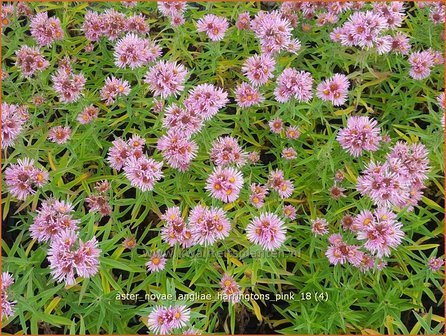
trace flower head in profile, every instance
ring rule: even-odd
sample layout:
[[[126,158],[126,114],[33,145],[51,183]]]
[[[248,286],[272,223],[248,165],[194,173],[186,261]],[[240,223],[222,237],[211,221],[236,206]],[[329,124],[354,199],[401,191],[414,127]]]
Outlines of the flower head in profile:
[[[8,272],[4,272],[0,274],[1,292],[1,311],[0,320],[1,322],[4,318],[8,318],[13,316],[14,314],[14,306],[16,302],[15,301],[11,301],[8,296],[7,289],[14,283],[14,279],[12,275]]]
[[[25,122],[29,119],[29,114],[26,106],[20,106],[13,104],[1,103],[1,138],[2,148],[12,147],[19,136],[22,133]]]
[[[261,214],[253,219],[247,227],[247,234],[248,240],[255,244],[259,245],[263,248],[267,250],[275,250],[281,247],[284,242],[286,238],[286,230],[284,226],[284,222],[275,214],[266,212]]]

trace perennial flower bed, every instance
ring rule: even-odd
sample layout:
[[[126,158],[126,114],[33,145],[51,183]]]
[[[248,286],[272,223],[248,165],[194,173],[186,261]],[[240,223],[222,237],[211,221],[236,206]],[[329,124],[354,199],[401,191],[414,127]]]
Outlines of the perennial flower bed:
[[[3,333],[25,334],[273,334],[441,334],[444,330],[444,4],[440,2],[153,2],[124,1],[118,2],[22,2],[2,3],[2,92],[1,115],[2,176],[2,239],[1,314]]]

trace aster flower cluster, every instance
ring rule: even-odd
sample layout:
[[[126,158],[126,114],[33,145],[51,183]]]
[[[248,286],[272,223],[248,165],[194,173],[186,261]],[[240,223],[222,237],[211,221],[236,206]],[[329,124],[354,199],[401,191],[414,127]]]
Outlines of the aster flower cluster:
[[[273,54],[285,50],[296,53],[300,48],[300,41],[296,39],[292,39],[292,27],[290,22],[287,18],[283,17],[279,11],[274,11],[270,12],[259,12],[251,21],[250,25],[252,30],[260,42],[262,52],[266,54]]]
[[[342,105],[346,102],[347,98],[348,90],[350,83],[346,76],[342,74],[336,74],[330,78],[325,80],[318,85],[317,90],[317,96],[321,99],[325,101],[330,101],[334,106],[338,106]]]
[[[179,207],[168,208],[161,218],[166,223],[161,232],[161,238],[171,246],[173,246],[179,242],[184,249],[196,244],[200,245],[209,246],[214,245],[217,241],[222,240],[229,236],[231,225],[224,210],[220,208],[197,205],[190,211],[187,222],[182,218]]]
[[[332,234],[328,239],[330,244],[325,254],[331,264],[335,265],[349,263],[354,266],[358,268],[363,272],[365,272],[373,268],[374,264],[374,259],[370,255],[359,250],[359,246],[355,245],[350,245],[344,241],[342,236],[339,234]]]
[[[34,75],[37,71],[41,71],[45,69],[49,66],[49,62],[45,58],[37,47],[22,46],[16,53],[17,58],[15,63],[22,73],[23,77],[30,77]]]
[[[184,88],[184,84],[188,71],[182,64],[178,64],[173,62],[160,61],[148,70],[143,81],[148,84],[155,97],[156,96],[161,96],[163,99],[172,95],[178,95]]]
[[[420,9],[423,8],[427,7],[428,9],[428,14],[430,21],[434,24],[444,24],[444,14],[445,4],[440,2],[426,1],[427,2],[423,2],[417,3],[417,4]]]
[[[347,121],[347,127],[340,130],[337,137],[337,141],[340,143],[341,147],[348,151],[352,155],[355,157],[362,155],[364,151],[374,151],[378,150],[381,139],[380,133],[380,129],[377,125],[377,121],[365,116],[351,116]]]
[[[98,247],[98,243],[95,236],[90,240],[85,242],[80,239],[74,230],[66,230],[53,237],[48,253],[48,260],[50,264],[51,273],[55,280],[59,282],[64,282],[68,285],[74,285],[76,282],[75,275],[85,278],[93,277],[98,271],[99,265],[99,258],[101,251]]]
[[[168,17],[170,20],[172,25],[175,26],[180,26],[184,24],[185,22],[184,14],[186,10],[186,2],[174,1],[169,1],[161,2],[162,1],[158,2],[157,1],[158,9],[163,15]]]
[[[163,163],[147,157],[142,151],[146,140],[134,134],[128,141],[118,138],[112,142],[113,146],[109,150],[107,160],[112,168],[119,171],[123,169],[126,177],[130,182],[132,186],[144,191],[149,191],[153,190],[155,183],[160,180],[163,176],[161,169]]]
[[[387,156],[387,160],[383,164],[371,162],[366,169],[358,179],[357,184],[357,189],[363,195],[369,196],[378,207],[390,207],[395,206],[400,208],[408,206],[408,211],[411,211],[421,198],[424,180],[427,179],[427,173],[429,169],[428,152],[423,144],[417,143],[410,145],[403,142],[398,142],[391,150]]]
[[[99,212],[101,216],[108,216],[113,212],[109,203],[109,198],[107,194],[110,188],[109,182],[104,180],[105,181],[100,181],[96,183],[95,188],[97,194],[92,194],[88,196],[85,200],[90,211],[95,212]]]
[[[205,32],[210,40],[215,41],[219,41],[223,39],[225,33],[229,26],[228,20],[225,18],[217,16],[213,14],[207,14],[197,22],[197,32]]]
[[[47,12],[41,12],[32,17],[30,25],[31,29],[31,34],[35,39],[39,46],[49,46],[55,41],[59,40],[63,40],[64,36],[64,32],[61,26],[60,19],[53,17],[49,18]]]
[[[159,306],[155,307],[148,317],[148,326],[151,333],[160,334],[172,334],[172,331],[186,326],[190,319],[190,309],[183,305],[175,305],[173,306],[166,306],[168,307]]]
[[[153,62],[162,55],[161,48],[153,41],[141,38],[134,33],[128,33],[116,43],[114,53],[115,65],[120,68],[130,67],[132,69],[138,68]]]
[[[394,249],[401,244],[404,233],[401,229],[402,225],[396,219],[396,215],[392,212],[384,208],[380,208],[372,212],[365,210],[361,211],[354,219],[354,224],[357,229],[357,240],[365,240],[363,247],[379,258],[390,256],[391,249]]]
[[[285,124],[283,120],[280,118],[274,118],[268,122],[268,125],[270,129],[270,131],[277,134],[281,134],[284,129],[285,133],[286,138],[293,140],[298,138],[300,136],[300,132],[298,128],[295,126],[290,125],[285,128],[284,128]]]
[[[411,77],[417,80],[421,80],[426,78],[431,74],[432,68],[436,65],[443,64],[444,60],[442,52],[432,50],[431,48],[426,50],[412,53],[409,57],[408,61],[411,67],[409,74]]]
[[[292,194],[294,190],[294,187],[292,181],[284,178],[284,172],[281,170],[277,169],[275,170],[270,172],[267,185],[272,189],[277,192],[280,197],[283,198],[289,198]]]
[[[174,129],[170,129],[165,136],[164,134],[158,141],[157,149],[161,151],[163,157],[171,167],[183,172],[188,170],[191,162],[196,156],[198,150],[198,146],[195,141],[191,140],[190,137],[183,134],[181,132]]]
[[[0,320],[1,322],[4,318],[6,319],[13,316],[14,314],[14,309],[15,301],[10,301],[8,295],[7,291],[10,286],[14,283],[14,279],[12,275],[11,274],[7,272],[3,272],[0,276],[1,292],[1,311]]]
[[[1,17],[0,15],[2,29],[9,26],[12,21],[14,13],[15,11],[16,16],[19,17],[23,16],[30,17],[34,14],[32,9],[24,2],[18,2],[16,5],[15,10],[13,5],[11,4],[2,4],[1,7]]]
[[[8,104],[3,102],[1,106],[1,138],[2,148],[13,147],[15,142],[20,134],[23,132],[24,124],[29,118],[29,114],[26,106],[24,105],[19,106],[14,104]]]
[[[243,185],[243,177],[241,172],[236,169],[232,167],[227,167],[217,166],[209,176],[206,182],[205,189],[209,192],[211,197],[218,199],[226,203],[231,203],[238,199],[240,191]]]
[[[34,166],[34,159],[24,158],[22,159],[18,159],[16,164],[11,164],[5,171],[5,182],[12,196],[20,200],[25,200],[29,196],[36,192],[35,188],[40,188],[48,182],[49,175],[45,170],[39,169]]]
[[[292,97],[301,102],[309,102],[312,97],[312,90],[313,78],[309,72],[302,71],[298,71],[293,68],[286,68],[277,79],[277,86],[274,93],[276,100],[283,103],[288,101]]]
[[[72,73],[70,68],[59,68],[55,75],[52,76],[53,85],[53,89],[57,92],[60,101],[66,103],[76,102],[80,97],[84,88],[86,81],[85,77],[82,73],[76,74]]]
[[[77,120],[79,123],[84,125],[89,123],[94,120],[98,118],[99,110],[98,108],[93,105],[88,105],[90,106],[85,107],[79,115],[78,114]]]
[[[212,144],[212,147],[210,151],[210,158],[213,163],[217,166],[224,166],[228,165],[233,164],[240,166],[244,165],[246,161],[246,153],[242,149],[238,143],[237,139],[233,137],[229,136],[218,137]]]
[[[391,2],[389,3],[373,3],[373,10],[368,10],[364,12],[360,11],[353,12],[347,21],[341,27],[335,28],[330,36],[332,40],[340,43],[345,46],[356,46],[365,49],[375,48],[379,54],[389,53],[393,49],[392,45],[395,38],[386,33],[390,30],[400,27],[405,17],[403,3],[397,2]],[[408,40],[404,37],[403,44],[408,44]]]
[[[135,15],[127,18],[123,13],[118,12],[112,9],[110,9],[101,14],[91,11],[87,11],[82,28],[87,39],[91,41],[98,41],[101,37],[105,36],[111,41],[116,40],[121,34],[134,32],[135,33],[144,34],[148,32],[149,28],[143,15]]]
[[[104,100],[106,105],[110,105],[114,103],[116,98],[122,96],[127,96],[130,92],[130,87],[129,82],[125,80],[119,79],[113,76],[106,78],[103,88],[100,91],[100,95],[102,100]]]
[[[37,210],[37,214],[34,219],[33,223],[30,227],[30,233],[31,237],[39,242],[46,242],[54,240],[59,235],[68,230],[76,231],[81,220],[73,219],[72,213],[75,212],[71,203],[51,198],[42,202],[41,207]]]
[[[240,301],[240,292],[241,294],[240,286],[234,279],[234,278],[227,274],[225,274],[222,278],[220,282],[221,294],[223,301],[231,302],[232,304],[236,303]]]
[[[268,187],[260,184],[252,183],[250,187],[250,193],[249,200],[252,205],[257,208],[259,208],[263,207],[265,200],[265,199],[269,192]]]

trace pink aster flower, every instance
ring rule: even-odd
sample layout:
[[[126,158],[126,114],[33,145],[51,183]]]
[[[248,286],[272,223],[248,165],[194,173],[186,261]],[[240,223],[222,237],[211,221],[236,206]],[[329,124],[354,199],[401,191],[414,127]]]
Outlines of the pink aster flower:
[[[200,245],[209,246],[215,244],[218,240],[222,240],[229,236],[231,225],[224,210],[220,208],[205,208],[199,205],[198,208],[192,210],[189,218],[189,222],[194,243]]]
[[[325,101],[331,101],[334,106],[339,106],[344,104],[347,99],[348,89],[350,85],[349,81],[345,75],[341,74],[335,74],[332,78],[324,80],[323,82],[318,85],[317,90],[317,96],[321,99]]]
[[[28,120],[29,116],[26,106],[20,106],[12,104],[2,103],[1,108],[1,132],[2,136],[1,138],[2,148],[12,147],[20,134],[22,133],[24,124]]]
[[[132,156],[127,159],[124,167],[123,167],[125,175],[129,180],[132,186],[138,188],[144,192],[153,190],[155,183],[160,180],[163,176],[161,169],[163,163],[154,160],[145,156],[142,156],[138,158]]]
[[[141,14],[137,14],[131,16],[127,18],[126,27],[126,31],[131,32],[143,34],[149,32],[149,27],[148,25],[145,21],[145,17]]]
[[[262,101],[263,103],[264,98],[257,89],[250,85],[246,83],[242,83],[236,87],[235,94],[235,99],[237,103],[240,107],[244,108],[256,105],[259,105]]]
[[[247,59],[242,67],[242,71],[251,83],[251,84],[255,86],[259,86],[265,84],[269,79],[273,77],[272,71],[274,71],[276,62],[271,56],[263,54],[259,55],[255,54]]]
[[[265,250],[274,250],[280,248],[286,239],[286,230],[284,226],[284,222],[276,215],[272,213],[263,213],[259,216],[254,218],[246,228],[248,240],[255,244],[262,246]]]
[[[258,162],[260,159],[260,154],[256,151],[252,151],[247,154],[247,157],[248,161],[249,161],[254,164]]]
[[[298,128],[294,126],[288,126],[285,131],[285,134],[286,138],[291,139],[296,139],[300,136],[300,132]]]
[[[22,46],[16,53],[16,65],[22,73],[24,77],[29,77],[33,76],[35,72],[44,70],[49,66],[49,62],[45,59],[37,47]]]
[[[176,1],[168,1],[164,2],[158,2],[158,8],[161,13],[166,16],[169,17],[173,26],[180,26],[185,23],[184,12],[185,14],[186,8],[186,2]]]
[[[366,226],[362,226],[357,233],[357,240],[366,240],[364,247],[379,258],[390,255],[390,250],[395,248],[401,244],[404,233],[401,229],[402,225],[396,221],[396,215],[384,208],[381,208],[374,211],[373,215],[374,219],[371,223]]]
[[[311,229],[313,233],[315,236],[319,235],[323,235],[328,233],[328,223],[325,219],[321,218],[315,218],[317,219],[312,219],[311,222],[312,227]]]
[[[296,158],[297,158],[297,152],[291,147],[287,148],[284,148],[282,151],[281,155],[284,159],[288,160],[292,160]]]
[[[443,259],[439,258],[438,258],[433,257],[429,259],[427,264],[429,268],[432,272],[435,272],[439,270],[444,264],[444,263]]]
[[[211,14],[207,14],[197,22],[197,32],[205,32],[212,41],[219,41],[223,39],[225,33],[229,26],[229,24],[226,18],[221,17]]]
[[[27,158],[17,159],[17,164],[11,164],[5,171],[5,182],[12,196],[20,200],[25,200],[28,196],[33,194],[36,192],[35,188],[41,187],[47,183],[49,175],[46,171],[34,167],[34,160]]]
[[[63,201],[60,201],[52,198],[42,202],[41,207],[37,210],[37,214],[34,218],[34,220],[30,228],[30,234],[33,239],[37,239],[38,242],[53,241],[58,235],[67,230],[76,231],[80,222],[80,220],[73,219],[73,207],[71,203]]]
[[[60,144],[64,144],[70,139],[71,135],[71,128],[67,126],[66,127],[58,126],[57,126],[50,129],[48,135],[48,139],[53,142],[56,143]]]
[[[92,105],[88,105],[90,106],[85,107],[82,112],[78,115],[77,119],[80,124],[87,124],[96,119],[97,119],[99,113],[99,109],[96,107]]]
[[[296,214],[297,210],[294,206],[290,205],[285,205],[282,212],[284,214],[282,215],[292,220],[294,220],[296,218]]]
[[[277,186],[272,186],[273,189],[278,192],[278,193],[281,198],[289,198],[292,194],[294,190],[294,187],[291,181],[289,180],[284,180],[276,187]]]
[[[251,204],[257,208],[261,208],[264,204],[264,200],[268,193],[268,188],[265,186],[259,184],[253,183],[252,183],[250,187],[250,195],[249,199]]]
[[[355,224],[353,215],[347,214],[342,217],[341,222],[342,228],[345,230],[349,230],[353,232],[355,232],[358,230],[359,226]]]
[[[236,27],[240,30],[249,30],[250,28],[250,16],[248,12],[242,12],[244,13],[240,13],[237,19],[236,23]]]
[[[432,67],[434,66],[434,56],[430,50],[427,50],[419,52],[413,52],[409,57],[408,61],[411,66],[409,74],[413,79],[420,80],[427,78],[430,75]]]
[[[182,305],[178,305],[174,306],[170,306],[166,307],[158,306],[149,314],[148,319],[148,326],[151,333],[160,334],[171,334],[172,329],[182,328],[189,322],[190,318],[190,309]]]
[[[1,308],[0,321],[3,321],[4,317],[6,319],[13,316],[14,314],[14,306],[16,302],[14,301],[10,301],[8,296],[7,289],[14,283],[14,279],[12,275],[11,274],[7,272],[3,272],[0,276],[1,292]]]
[[[182,64],[178,64],[174,62],[167,62],[162,60],[149,69],[145,76],[144,81],[145,83],[149,84],[150,90],[153,92],[154,96],[161,96],[163,99],[172,95],[178,95],[184,89],[184,85],[185,79],[188,73],[186,69]]]
[[[162,220],[166,221],[166,225],[162,228],[161,232],[161,236],[163,240],[171,246],[175,246],[176,243],[179,242],[184,246],[182,247],[187,247],[183,240],[191,241],[191,235],[190,230],[187,229],[186,224],[184,220],[181,215],[179,207],[172,207],[167,209],[161,217]]]
[[[377,121],[364,116],[351,116],[347,121],[347,127],[341,130],[337,136],[337,140],[341,145],[345,149],[352,155],[356,157],[360,156],[364,150],[369,151],[376,151],[379,147],[379,143],[381,139],[380,134],[380,129],[377,125]]]
[[[330,195],[332,199],[338,200],[339,199],[345,197],[344,190],[345,192],[345,189],[337,186],[335,185],[333,185],[329,190]]]
[[[257,38],[259,39],[262,51],[268,53],[275,53],[285,48],[291,39],[292,35],[291,33],[292,29],[291,23],[277,11],[271,12],[259,12],[251,22],[251,28],[254,32]]]
[[[220,282],[221,294],[223,301],[230,302],[233,304],[239,302],[240,300],[240,294],[241,292],[239,284],[234,280],[234,278],[226,274],[222,277],[222,278]]]
[[[91,212],[98,212],[103,216],[108,216],[112,213],[112,209],[109,203],[109,200],[107,196],[103,195],[89,195],[85,200],[87,204],[90,211]]]
[[[270,129],[273,133],[280,134],[283,128],[283,123],[282,119],[278,118],[277,118],[270,120],[268,123]]]
[[[135,248],[136,248],[137,244],[135,237],[131,236],[132,237],[127,237],[123,240],[122,245],[125,249],[127,249],[131,250]]]
[[[429,18],[433,24],[444,24],[445,20],[445,5],[442,3],[437,3],[432,6],[431,7],[429,13]]]
[[[83,22],[82,29],[84,32],[86,39],[90,41],[98,41],[105,33],[106,28],[107,24],[108,24],[104,15],[100,15],[95,12],[87,10]]]
[[[123,95],[126,96],[130,93],[130,86],[128,81],[115,78],[116,77],[112,76],[106,79],[103,87],[100,91],[101,99],[105,101],[106,105],[110,105],[114,103],[116,98]]]
[[[223,108],[229,101],[227,97],[229,95],[224,90],[215,86],[211,84],[202,84],[197,86],[189,92],[188,97],[184,101],[184,105],[188,111],[194,111],[201,116],[203,120],[208,120],[218,113],[219,109]]]
[[[143,39],[132,33],[129,33],[116,43],[114,54],[115,60],[115,65],[121,68],[124,68],[128,66],[132,69],[138,68],[142,66],[150,63],[157,59],[161,54],[161,49],[155,42]]]
[[[40,12],[35,15],[31,20],[30,26],[31,30],[31,34],[36,40],[39,46],[47,46],[51,45],[54,41],[59,40],[63,40],[64,36],[64,32],[61,27],[61,23],[59,19],[53,17],[49,18],[47,12]]]
[[[277,101],[282,102],[287,102],[289,99],[294,98],[301,102],[307,102],[311,100],[312,96],[312,90],[313,78],[309,72],[302,71],[298,71],[292,68],[286,68],[282,73],[277,79],[277,86],[274,92],[275,97]]]
[[[119,35],[125,31],[127,24],[127,20],[126,16],[122,13],[118,12],[113,9],[108,9],[102,16],[101,20],[103,24],[102,31],[104,35],[108,37],[111,42],[118,38]]]
[[[57,282],[64,282],[68,285],[72,285],[76,283],[75,278],[76,274],[81,277],[88,278],[93,276],[98,272],[99,264],[99,258],[101,251],[98,247],[97,241],[95,237],[86,242],[81,241],[73,230],[66,230],[57,235],[52,241],[50,248],[48,251],[48,260],[50,264],[51,274]],[[75,248],[77,241],[79,246],[76,250]]]
[[[59,68],[56,74],[51,77],[53,84],[53,89],[58,93],[60,101],[66,103],[76,102],[80,97],[84,88],[86,81],[85,76],[81,73],[77,74],[73,74],[70,69]]]
[[[238,142],[236,138],[230,136],[218,137],[212,144],[212,147],[210,153],[210,158],[213,163],[218,166],[223,166],[231,164],[235,164],[239,166],[243,165],[245,162],[246,153],[244,153]]]
[[[391,47],[393,52],[399,53],[403,55],[407,55],[409,52],[411,47],[408,36],[400,32],[397,32],[392,38],[392,42]]]
[[[356,263],[361,255],[358,250],[357,246],[351,245],[346,244],[342,239],[341,235],[331,235],[329,238],[330,244],[325,254],[331,264],[335,265],[338,264],[343,264],[347,262],[352,261]],[[353,253],[353,258],[351,257]]]
[[[208,177],[205,189],[209,192],[211,196],[222,201],[226,203],[234,202],[238,197],[243,184],[243,177],[240,171],[230,167],[223,168],[221,165],[213,169],[215,170]]]
[[[179,132],[183,134],[187,137],[191,135],[200,131],[203,125],[203,120],[197,111],[185,109],[180,107],[175,104],[171,104],[170,106],[166,108],[163,121],[163,126],[169,130],[173,130]]]
[[[150,257],[149,261],[146,264],[147,270],[150,272],[158,272],[164,270],[167,260],[163,254],[159,251],[155,251]]]
[[[198,149],[196,142],[185,136],[179,132],[174,130],[170,130],[166,135],[164,135],[158,140],[157,149],[160,150],[164,158],[170,166],[182,172],[188,170],[191,162],[195,157],[197,153]]]

